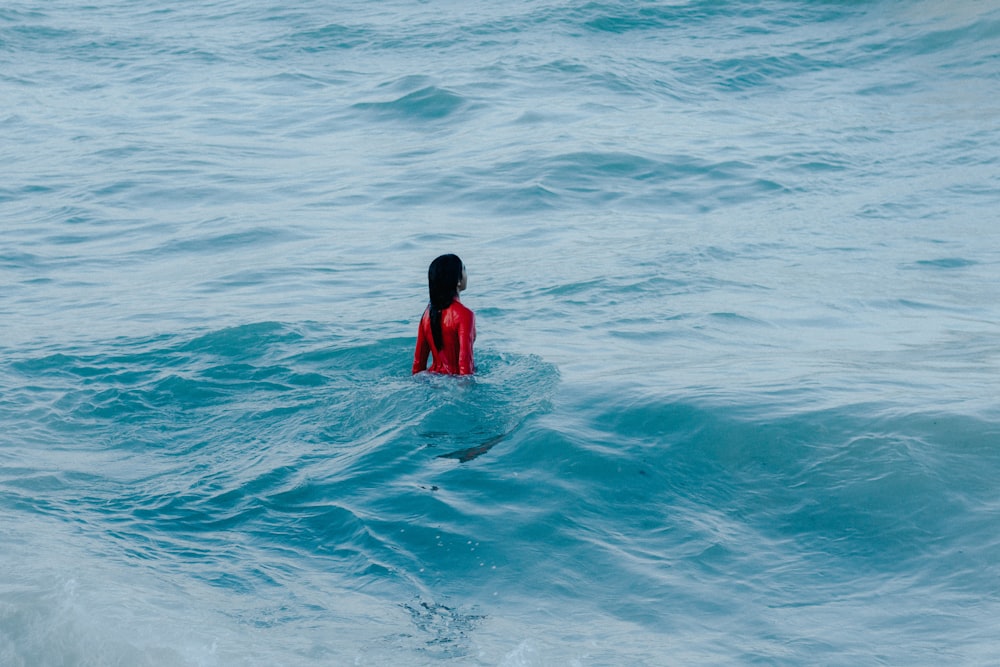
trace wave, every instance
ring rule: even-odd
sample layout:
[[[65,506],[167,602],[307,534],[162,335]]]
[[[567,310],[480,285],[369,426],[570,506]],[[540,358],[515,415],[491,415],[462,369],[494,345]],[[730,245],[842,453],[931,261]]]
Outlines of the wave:
[[[117,495],[121,484],[143,480],[127,470],[136,457],[152,457],[162,469],[126,498],[102,500],[104,511],[115,507],[133,524],[206,532],[321,508],[348,488],[378,505],[389,499],[380,495],[393,488],[429,502],[437,468],[427,468],[435,458],[471,462],[503,443],[503,467],[546,478],[546,486],[573,495],[606,515],[628,514],[626,505],[702,503],[705,510],[732,511],[775,540],[782,531],[850,552],[884,553],[888,543],[909,544],[914,553],[968,504],[988,504],[990,496],[956,496],[955,488],[978,494],[990,489],[985,480],[1000,471],[1000,460],[991,445],[997,426],[965,416],[928,414],[882,415],[875,406],[850,406],[811,413],[740,417],[739,408],[592,396],[539,421],[549,410],[558,376],[554,368],[534,358],[485,352],[478,379],[467,382],[434,376],[410,378],[406,371],[411,340],[390,340],[359,347],[319,346],[285,324],[263,323],[214,332],[188,340],[171,337],[115,343],[113,350],[91,355],[56,354],[15,362],[16,384],[7,388],[1,410],[19,438],[5,437],[9,448],[37,446],[95,456],[102,467],[84,465],[52,477],[41,468],[12,475],[19,487],[62,494],[105,473]],[[329,511],[346,511],[355,523],[366,516],[334,503],[314,518],[332,531]],[[481,492],[470,484],[462,493]]]
[[[771,619],[867,605],[871,590],[886,590],[907,614],[912,595],[890,584],[903,576],[919,591],[947,585],[958,608],[995,585],[991,567],[1000,554],[992,519],[998,498],[992,481],[1000,472],[999,423],[954,413],[905,412],[874,404],[777,411],[751,399],[622,391],[615,383],[565,386],[556,368],[540,358],[483,350],[478,377],[470,379],[408,375],[412,339],[385,339],[363,344],[331,338],[307,326],[263,322],[201,333],[114,340],[80,349],[23,354],[5,368],[0,417],[8,429],[0,441],[0,507],[18,526],[37,525],[78,532],[109,568],[171,577],[172,583],[224,598],[243,623],[278,631],[315,614],[321,627],[340,626],[323,605],[288,604],[286,596],[304,594],[302,580],[316,580],[328,596],[388,601],[408,620],[418,649],[450,660],[468,657],[482,628],[506,606],[536,598],[656,634],[677,621],[676,605],[727,617],[735,602]]]
[[[714,162],[690,155],[647,155],[625,152],[603,152],[545,153],[534,150],[515,159],[482,166],[462,167],[460,176],[450,173],[407,185],[404,193],[388,197],[386,201],[399,205],[416,205],[443,201],[488,208],[505,215],[524,215],[548,210],[587,209],[617,205],[631,206],[636,210],[669,209],[676,214],[691,212],[702,213],[745,203],[760,198],[791,193],[789,186],[768,177],[752,164],[736,160]]]
[[[385,102],[361,102],[353,104],[353,108],[370,112],[377,117],[387,119],[403,119],[425,121],[435,121],[453,117],[469,106],[468,99],[448,89],[435,86],[427,86]]]

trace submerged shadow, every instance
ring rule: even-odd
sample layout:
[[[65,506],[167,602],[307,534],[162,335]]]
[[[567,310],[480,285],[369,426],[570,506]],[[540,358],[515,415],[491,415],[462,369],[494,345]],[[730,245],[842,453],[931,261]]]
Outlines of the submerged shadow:
[[[461,462],[468,462],[486,453],[495,446],[507,438],[511,434],[505,433],[489,439],[477,446],[466,448],[443,454],[437,456],[437,458],[443,458],[456,459]]]

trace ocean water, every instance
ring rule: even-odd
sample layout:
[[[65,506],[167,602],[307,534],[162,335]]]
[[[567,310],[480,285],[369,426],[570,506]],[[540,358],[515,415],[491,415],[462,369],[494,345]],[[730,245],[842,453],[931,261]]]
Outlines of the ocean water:
[[[1000,665],[1000,5],[986,0],[843,0],[429,1],[256,3],[240,0],[159,3],[8,0],[0,9],[0,658],[2,666],[627,665]],[[426,264],[444,251],[461,254],[470,272],[464,302],[478,314],[475,379],[409,376],[416,326],[426,300]]]

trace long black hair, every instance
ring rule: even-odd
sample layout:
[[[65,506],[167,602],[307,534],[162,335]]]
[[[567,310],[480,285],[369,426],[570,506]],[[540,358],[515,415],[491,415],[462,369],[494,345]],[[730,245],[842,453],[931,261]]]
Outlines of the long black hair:
[[[441,313],[449,307],[458,293],[458,285],[462,279],[464,264],[456,254],[446,254],[438,257],[430,264],[428,271],[428,282],[430,302],[429,313],[432,334],[436,348],[440,351],[443,347],[443,340],[441,328]]]

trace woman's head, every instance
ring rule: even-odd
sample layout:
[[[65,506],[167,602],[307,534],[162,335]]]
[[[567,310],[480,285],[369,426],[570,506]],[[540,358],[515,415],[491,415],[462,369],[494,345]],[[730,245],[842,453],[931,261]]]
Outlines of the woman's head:
[[[438,257],[431,263],[428,272],[428,281],[430,300],[429,314],[432,333],[436,349],[440,350],[443,346],[441,323],[441,317],[442,311],[448,308],[460,291],[466,289],[467,277],[464,265],[459,257],[453,254],[446,254]]]
[[[440,310],[447,308],[458,293],[466,288],[467,278],[463,262],[456,254],[447,254],[437,257],[430,265],[428,271],[428,283],[431,305]]]

